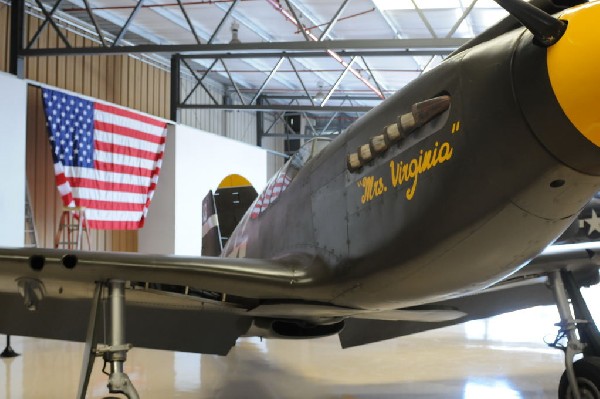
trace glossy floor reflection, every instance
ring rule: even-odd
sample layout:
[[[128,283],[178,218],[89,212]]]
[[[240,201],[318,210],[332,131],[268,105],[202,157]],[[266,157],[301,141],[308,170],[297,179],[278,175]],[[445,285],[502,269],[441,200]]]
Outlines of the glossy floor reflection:
[[[198,399],[253,398],[266,399],[283,398],[390,399],[394,398],[497,399],[556,398],[556,388],[563,369],[563,355],[558,351],[547,347],[541,340],[554,338],[557,313],[553,307],[542,307],[485,320],[346,350],[340,349],[337,337],[307,341],[293,341],[242,339],[227,357],[168,352],[135,348],[130,352],[126,369],[143,399],[163,398]],[[17,358],[0,360],[0,398],[13,399],[46,398],[71,398],[76,396],[83,344],[18,337],[13,337],[12,347],[23,355]],[[101,398],[109,396],[105,386],[107,378],[101,373],[102,363],[97,359],[87,398]],[[600,302],[594,297],[588,299],[591,306]]]

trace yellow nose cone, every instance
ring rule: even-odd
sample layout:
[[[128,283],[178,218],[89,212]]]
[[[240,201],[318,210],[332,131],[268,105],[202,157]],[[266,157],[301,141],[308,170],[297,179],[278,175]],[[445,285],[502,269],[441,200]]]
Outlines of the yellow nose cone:
[[[572,9],[565,12],[559,19],[569,22],[565,35],[557,43],[548,48],[547,58],[548,70],[551,84],[556,97],[561,107],[573,125],[591,142],[600,147],[600,2],[593,2]]]

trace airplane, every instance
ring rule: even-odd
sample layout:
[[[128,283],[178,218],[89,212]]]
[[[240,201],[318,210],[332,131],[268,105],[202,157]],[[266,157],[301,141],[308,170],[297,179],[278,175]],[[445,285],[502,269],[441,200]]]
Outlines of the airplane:
[[[342,347],[347,348],[543,304],[556,304],[561,318],[559,335],[553,345],[565,351],[565,369],[558,387],[558,398],[600,398],[600,336],[579,289],[598,282],[600,243],[547,246],[561,236],[600,188],[600,117],[596,109],[598,87],[600,2],[495,0],[512,15],[456,51],[451,56],[367,113],[333,141],[317,138],[304,145],[272,179],[250,207],[219,256],[192,257],[36,249],[0,249],[0,333],[72,340],[86,341],[78,397],[84,399],[94,358],[101,355],[110,368],[108,390],[133,399],[139,396],[123,368],[132,345],[153,348],[225,355],[241,336],[306,339],[338,334]],[[106,342],[99,344],[103,329],[108,331]],[[103,317],[104,302],[110,317]]]

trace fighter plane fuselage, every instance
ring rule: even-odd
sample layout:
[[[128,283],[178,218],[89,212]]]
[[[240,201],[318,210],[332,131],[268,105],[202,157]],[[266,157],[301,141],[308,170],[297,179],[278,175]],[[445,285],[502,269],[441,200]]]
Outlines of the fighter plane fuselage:
[[[600,16],[600,5],[596,3],[569,11],[562,17],[570,22],[564,38],[549,49],[534,43],[532,34],[523,27],[453,55],[366,114],[320,152],[312,157],[268,204],[251,207],[223,251],[226,256],[284,260],[310,275],[295,285],[296,298],[358,308],[393,309],[447,299],[489,286],[510,274],[538,254],[567,228],[579,211],[600,188],[600,150],[591,110],[595,79],[590,75],[580,77],[600,65],[575,70],[563,65],[566,58],[577,64],[590,38],[580,26]],[[449,101],[449,106],[409,132],[374,146],[373,140],[414,110],[414,105],[442,96]],[[569,97],[568,89],[580,80],[587,83],[577,98]]]

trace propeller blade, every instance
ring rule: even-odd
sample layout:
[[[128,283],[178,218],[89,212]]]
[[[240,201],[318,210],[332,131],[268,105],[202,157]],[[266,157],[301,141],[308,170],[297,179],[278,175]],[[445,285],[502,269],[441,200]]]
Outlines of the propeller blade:
[[[546,47],[551,46],[560,40],[567,28],[567,24],[563,21],[557,19],[534,6],[522,0],[495,0],[498,4],[521,22],[534,36],[536,44]]]

